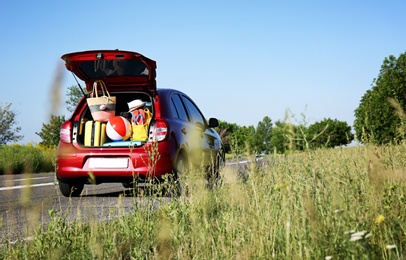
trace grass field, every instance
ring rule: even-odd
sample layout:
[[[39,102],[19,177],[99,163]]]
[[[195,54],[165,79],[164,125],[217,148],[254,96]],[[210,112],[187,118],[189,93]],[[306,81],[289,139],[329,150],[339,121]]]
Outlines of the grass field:
[[[184,179],[183,183],[189,187],[189,194],[164,205],[158,209],[144,209],[108,222],[70,222],[61,215],[50,211],[52,222],[47,226],[40,226],[32,239],[11,244],[3,238],[0,250],[0,259],[406,259],[406,144],[379,147],[369,146],[320,150],[286,156],[272,155],[269,164],[259,168],[253,164],[248,170],[249,178],[244,181],[238,178],[235,170],[226,167],[222,172],[223,185],[215,190],[207,190],[201,182],[196,180],[198,174],[192,174]],[[116,208],[120,211],[120,197]]]

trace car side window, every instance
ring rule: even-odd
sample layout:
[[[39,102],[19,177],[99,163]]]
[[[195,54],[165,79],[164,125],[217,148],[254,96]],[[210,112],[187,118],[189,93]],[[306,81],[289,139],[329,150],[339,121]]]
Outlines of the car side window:
[[[206,121],[205,119],[199,110],[191,100],[184,96],[182,96],[182,100],[184,101],[185,106],[186,106],[190,116],[193,123],[200,123],[202,127],[206,125]]]
[[[171,97],[171,107],[174,116],[185,121],[188,121],[188,117],[182,102],[179,96],[180,95],[174,94]]]

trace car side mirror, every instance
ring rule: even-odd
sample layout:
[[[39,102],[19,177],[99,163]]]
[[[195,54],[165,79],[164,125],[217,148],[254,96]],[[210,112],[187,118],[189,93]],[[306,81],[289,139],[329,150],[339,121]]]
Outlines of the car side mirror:
[[[216,118],[210,118],[208,123],[209,127],[213,128],[219,126],[219,122],[218,121]]]

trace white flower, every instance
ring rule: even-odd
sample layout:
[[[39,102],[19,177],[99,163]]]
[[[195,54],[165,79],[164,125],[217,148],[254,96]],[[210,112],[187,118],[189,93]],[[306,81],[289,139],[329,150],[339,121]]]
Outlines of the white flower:
[[[361,232],[352,233],[351,236],[350,241],[356,241],[362,239],[363,237],[367,232],[368,231],[359,231]]]
[[[368,232],[366,231],[362,231],[354,233],[350,236],[363,236]]]
[[[331,260],[332,258],[332,256],[327,256],[326,255],[325,260]]]
[[[396,247],[396,245],[387,245],[386,248],[387,249],[389,250],[397,248]]]
[[[351,242],[356,241],[362,239],[362,236],[351,236],[350,240],[348,241],[353,241]]]

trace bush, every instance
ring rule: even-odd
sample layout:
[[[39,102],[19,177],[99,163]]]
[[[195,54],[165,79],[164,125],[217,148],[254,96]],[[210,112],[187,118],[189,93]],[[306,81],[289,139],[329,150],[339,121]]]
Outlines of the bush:
[[[54,171],[55,150],[47,149],[42,149],[39,147],[35,147],[31,144],[23,146],[19,145],[8,145],[0,146],[0,175],[7,174],[35,173]]]

